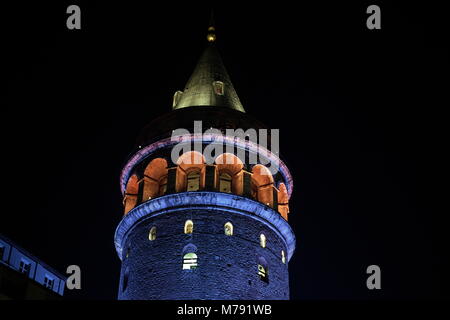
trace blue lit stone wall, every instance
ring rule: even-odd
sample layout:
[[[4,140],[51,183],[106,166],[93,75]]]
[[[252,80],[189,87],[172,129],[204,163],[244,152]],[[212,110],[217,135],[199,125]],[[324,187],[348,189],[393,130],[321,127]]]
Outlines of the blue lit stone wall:
[[[283,263],[281,257],[281,250],[288,251],[279,234],[251,214],[239,213],[224,209],[197,208],[193,209],[182,206],[158,215],[150,215],[139,219],[123,238],[123,260],[118,299],[268,299],[289,299],[288,272],[288,265]],[[198,267],[194,270],[182,270],[183,250],[188,243],[197,247]],[[264,257],[268,264],[269,284],[258,278],[258,257]],[[194,222],[194,234],[184,234],[184,222],[189,219]],[[224,224],[229,221],[234,225],[233,236],[225,236],[224,231]],[[153,242],[148,239],[149,230],[152,226],[157,226],[157,237]],[[262,231],[268,240],[266,248],[260,247],[259,236]],[[128,279],[123,279],[126,272]],[[123,282],[127,282],[126,289]]]

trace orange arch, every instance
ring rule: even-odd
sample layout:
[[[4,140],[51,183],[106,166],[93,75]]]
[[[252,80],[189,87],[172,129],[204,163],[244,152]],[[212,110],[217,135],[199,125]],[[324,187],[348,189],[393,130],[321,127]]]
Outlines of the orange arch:
[[[240,158],[233,154],[229,153],[223,153],[216,158],[215,161],[216,164],[218,177],[223,173],[228,173],[232,178],[232,184],[231,189],[234,194],[243,195],[243,174],[242,170],[244,166]],[[220,178],[216,178],[216,182],[217,180],[220,184]]]
[[[132,175],[128,181],[126,189],[126,193],[124,199],[124,214],[126,214],[132,209],[136,206],[137,202],[138,190],[139,186],[138,185],[138,178],[136,175]]]
[[[168,170],[167,169],[167,162],[165,159],[161,158],[155,158],[148,164],[144,172],[144,175],[149,177],[155,180],[160,180],[163,176],[167,175]]]
[[[252,172],[253,172],[252,177],[252,182],[255,188],[257,201],[266,204],[267,206],[274,207],[274,181],[272,175],[269,170],[269,169],[262,165],[258,164],[253,167]]]
[[[128,181],[126,189],[126,194],[136,194],[137,196],[138,190],[138,178],[136,175],[132,175]]]
[[[280,183],[279,187],[278,196],[278,210],[282,217],[286,220],[288,220],[289,206],[288,202],[289,200],[288,196],[287,189],[284,183]]]
[[[187,183],[187,174],[193,171],[200,171],[200,189],[204,188],[205,170],[205,160],[204,156],[200,153],[196,151],[190,151],[183,154],[178,158],[177,162],[178,168],[177,166],[176,191],[181,192],[186,191]]]
[[[271,173],[269,169],[263,165],[260,164],[256,165],[252,168],[252,173],[253,173],[252,177],[255,183],[258,187],[274,183],[274,180]]]
[[[242,170],[244,165],[243,164],[239,157],[233,154],[229,153],[223,153],[216,158],[215,161],[218,171],[220,172],[223,170],[227,171],[230,175],[234,175],[241,171]]]
[[[144,172],[144,179],[140,181],[144,183],[142,198],[143,201],[146,201],[158,196],[160,192],[160,182],[163,178],[163,177],[167,176],[168,171],[167,166],[167,161],[162,158],[155,158],[148,164]]]

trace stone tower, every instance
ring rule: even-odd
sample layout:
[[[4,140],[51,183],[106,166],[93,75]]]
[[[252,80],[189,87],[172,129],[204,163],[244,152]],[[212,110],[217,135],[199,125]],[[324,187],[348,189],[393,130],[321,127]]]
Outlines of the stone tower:
[[[289,201],[293,186],[291,175],[274,148],[274,133],[267,130],[267,136],[259,134],[267,128],[260,122],[246,114],[227,73],[216,47],[215,27],[210,25],[207,36],[208,44],[185,88],[174,95],[172,111],[152,121],[140,134],[134,151],[120,174],[125,213],[115,232],[115,246],[122,263],[118,299],[289,299],[288,262],[295,249],[295,236],[288,223]],[[261,146],[262,139],[272,141],[270,146]]]

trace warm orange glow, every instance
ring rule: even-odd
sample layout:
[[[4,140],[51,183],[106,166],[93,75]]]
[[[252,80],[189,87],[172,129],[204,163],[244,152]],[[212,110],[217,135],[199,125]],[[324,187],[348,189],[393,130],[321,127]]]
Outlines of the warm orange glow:
[[[239,195],[243,194],[243,175],[242,171],[244,166],[240,158],[233,154],[229,153],[223,153],[217,157],[215,161],[217,169],[218,175],[219,176],[224,173],[230,175],[232,178],[232,183],[231,192]],[[220,182],[220,178],[218,181]]]
[[[278,196],[278,210],[283,218],[288,221],[289,206],[288,201],[288,196],[287,189],[284,183],[280,183],[279,187]]]
[[[274,181],[272,176],[269,170],[265,166],[258,164],[253,167],[252,172],[253,172],[252,179],[254,196],[258,201],[267,205],[273,208],[274,202],[274,187],[273,185]]]
[[[269,169],[263,165],[259,164],[253,167],[252,172],[253,173],[252,177],[258,187],[270,184],[273,184],[274,181],[271,173]]]
[[[194,171],[198,171],[200,174],[200,189],[204,189],[205,179],[205,160],[204,156],[200,153],[195,151],[190,151],[181,155],[177,161],[178,166],[177,170],[176,187],[176,192],[182,192],[186,191],[187,185],[187,175]]]
[[[168,170],[167,169],[167,160],[160,158],[156,158],[151,161],[147,166],[144,172],[144,178],[139,182],[144,184],[142,201],[146,201],[156,197],[160,195],[160,182],[163,177],[167,175]]]
[[[138,178],[136,175],[132,175],[129,180],[127,184],[126,193],[124,199],[124,208],[125,206],[124,214],[126,214],[132,209],[136,206],[137,202],[138,188]]]

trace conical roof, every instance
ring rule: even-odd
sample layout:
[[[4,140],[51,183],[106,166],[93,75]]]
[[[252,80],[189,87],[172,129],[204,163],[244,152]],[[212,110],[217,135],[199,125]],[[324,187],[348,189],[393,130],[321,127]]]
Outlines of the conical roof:
[[[208,44],[185,87],[183,92],[179,91],[175,93],[173,105],[173,110],[189,107],[202,106],[221,107],[225,107],[244,112],[245,111],[233,86],[215,44],[215,30],[213,26],[208,29]]]

